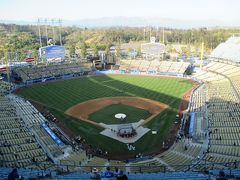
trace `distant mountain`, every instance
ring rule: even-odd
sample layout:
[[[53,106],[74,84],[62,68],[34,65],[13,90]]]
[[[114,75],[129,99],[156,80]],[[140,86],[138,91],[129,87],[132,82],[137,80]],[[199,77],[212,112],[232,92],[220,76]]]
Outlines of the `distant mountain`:
[[[182,20],[166,18],[154,18],[134,17],[101,17],[103,18],[90,19],[68,20],[63,20],[63,25],[68,26],[87,27],[91,28],[96,27],[116,27],[114,26],[122,27],[126,26],[131,27],[139,27],[152,26],[159,27],[180,28],[188,28],[209,27],[240,27],[240,20],[238,21],[234,20],[230,21],[212,20],[211,19],[207,20]],[[16,21],[12,20],[8,21],[9,20],[0,20],[0,23],[7,23],[25,25],[30,24],[34,25],[38,24],[36,22],[16,20]]]
[[[20,20],[6,20],[0,19],[0,23],[9,24],[25,25],[37,25],[37,19],[34,23],[34,21]]]
[[[165,18],[154,18],[132,17],[102,17],[104,18],[90,19],[85,19],[73,21],[65,21],[66,26],[67,25],[74,25],[82,27],[108,27],[119,26],[140,27],[151,26],[160,27],[181,28],[188,28],[207,27],[229,27],[227,26],[234,27],[240,27],[240,20],[239,22],[238,20],[236,25],[236,21],[228,21],[228,22],[217,20],[181,20]]]

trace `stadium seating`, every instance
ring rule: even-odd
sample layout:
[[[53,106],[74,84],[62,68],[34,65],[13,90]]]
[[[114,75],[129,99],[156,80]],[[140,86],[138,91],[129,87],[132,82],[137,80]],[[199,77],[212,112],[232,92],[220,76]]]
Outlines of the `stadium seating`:
[[[63,153],[63,148],[60,148],[53,140],[49,135],[41,126],[41,124],[45,122],[46,120],[33,106],[30,102],[26,101],[19,97],[13,95],[9,95],[9,99],[13,102],[16,108],[16,109],[20,110],[20,116],[27,126],[27,127],[32,129],[32,134],[34,131],[35,136],[39,137],[54,157],[56,157],[61,156],[64,152]]]
[[[193,180],[191,179],[204,180],[209,178],[213,179],[213,177],[218,175],[219,170],[215,170],[210,173],[214,175],[205,175],[201,173],[197,172],[176,172],[156,173],[128,173],[126,174],[129,180],[146,180],[148,179],[155,180],[164,179],[162,180],[176,179]],[[20,168],[17,173],[25,179],[56,179],[61,180],[59,179],[64,179],[75,180],[73,179],[90,180],[91,174],[92,173],[81,173],[77,172],[73,173],[69,173],[59,174],[55,171],[44,170],[40,170],[24,169]],[[0,178],[2,179],[6,179],[8,175],[11,171],[13,169],[7,168],[0,168]],[[227,171],[224,173],[228,174],[235,175],[239,174],[239,172],[231,172]],[[117,178],[113,177],[115,178],[109,178],[109,180],[114,180]]]
[[[83,179],[89,179],[89,173],[93,167],[98,167],[101,172],[108,166],[116,166],[128,173],[129,179],[170,179],[206,179],[205,175],[198,173],[189,172],[173,173],[158,173],[156,172],[177,171],[215,169],[239,168],[240,154],[239,126],[240,118],[240,67],[236,65],[222,62],[210,62],[201,72],[194,75],[193,77],[200,80],[204,83],[192,92],[191,98],[188,110],[189,113],[195,113],[194,133],[192,138],[182,137],[175,142],[169,149],[162,153],[147,160],[127,163],[96,157],[89,157],[83,149],[73,151],[68,149],[68,145],[58,146],[56,143],[41,126],[42,123],[48,122],[50,128],[54,128],[54,124],[49,123],[46,119],[30,102],[11,94],[6,96],[13,85],[4,82],[0,82],[0,107],[1,111],[0,118],[0,123],[1,127],[0,134],[0,154],[1,166],[6,167],[18,167],[20,172],[25,167],[36,169],[52,168],[57,169],[58,163],[74,173],[63,175],[58,175],[56,179],[76,179],[80,177]],[[43,67],[23,68],[17,68],[16,71],[22,78],[24,82],[30,80],[46,78],[69,74],[91,71],[90,64],[71,63],[71,64],[52,65]],[[183,75],[190,63],[165,61],[127,60],[120,60],[120,69],[131,70],[137,70],[141,72],[155,71],[160,75]],[[46,175],[49,172],[39,171]],[[11,169],[5,169],[8,173]],[[38,172],[34,172],[36,177]],[[53,164],[49,159],[53,160]]]
[[[224,76],[220,75],[221,74],[216,74],[212,72],[209,72],[203,71],[201,72],[200,72],[194,75],[193,77],[201,81],[206,82],[211,81],[215,81],[225,79]]]
[[[240,112],[240,98],[239,100],[240,90],[239,92],[240,67],[236,65],[222,62],[217,62],[213,61],[203,68],[208,72],[203,72],[194,76],[206,82],[205,84],[207,89],[207,111],[209,127],[209,146],[206,154],[203,160],[199,164],[198,168],[202,167],[206,167],[206,163],[212,164],[210,168],[223,168],[230,167],[234,168],[239,167],[238,161],[240,160],[239,155],[240,150],[238,132],[239,134],[239,124],[240,120],[239,116]]]
[[[135,173],[140,172],[144,173],[149,172],[164,172],[165,168],[156,157],[155,159],[143,161],[138,162],[134,163],[129,163],[130,169],[129,167],[129,172]]]
[[[152,60],[154,61],[142,60],[120,60],[120,70],[125,70],[127,71],[136,70],[143,73],[146,73],[154,71],[159,74],[162,75],[172,75],[174,76],[183,75],[190,64],[186,62],[180,62],[164,61]]]
[[[68,76],[81,75],[85,73],[85,72],[89,72],[92,71],[92,64],[88,62],[72,62],[74,63],[69,63],[53,65],[43,66],[25,67],[21,67],[17,68],[14,70],[17,75],[22,78],[23,83],[38,81],[40,82],[45,81],[52,78],[56,79],[61,77]]]
[[[240,76],[233,76],[235,77],[230,77],[231,82],[232,80],[233,85],[235,88],[238,94],[240,95]]]
[[[14,85],[11,83],[6,82],[4,81],[0,81],[0,96],[4,96],[3,95],[8,93],[12,90]]]
[[[142,60],[138,69],[143,72],[149,71],[148,70],[150,65],[150,61],[144,60]]]
[[[202,148],[201,144],[195,143],[188,139],[183,139],[173,145],[169,150],[157,156],[158,157],[170,167],[172,167],[173,170],[178,170],[176,171],[183,170],[187,170],[191,164],[200,154]]]
[[[101,166],[103,167],[108,164],[106,164],[107,162],[107,160],[102,158],[95,157],[90,159],[84,164],[85,166],[81,169],[85,172],[91,172],[92,168],[94,167]]]
[[[81,165],[85,163],[87,160],[88,162],[88,158],[86,154],[83,150],[78,150],[80,151],[76,151],[72,152],[69,156],[63,158],[61,161],[62,164],[67,165],[70,163],[70,165]]]
[[[53,174],[51,172],[51,170],[37,170],[25,168],[18,168],[18,170],[17,170],[19,175],[25,179],[36,179],[45,177],[45,178],[49,177],[48,178],[52,177],[49,175]],[[0,179],[7,179],[8,175],[12,170],[12,168],[0,168]]]
[[[240,75],[240,67],[236,65],[227,63],[219,62],[211,61],[213,62],[211,62],[206,66],[203,68],[207,71],[212,71],[216,73],[218,73],[224,75],[228,77],[232,77],[235,76]]]
[[[1,142],[0,146],[1,158],[1,165],[8,167],[27,167],[38,162],[45,162],[47,159],[47,157],[42,149],[26,126],[26,125],[18,114],[16,107],[12,103],[7,97],[0,97],[0,106],[1,110],[0,121],[1,127],[0,138]]]

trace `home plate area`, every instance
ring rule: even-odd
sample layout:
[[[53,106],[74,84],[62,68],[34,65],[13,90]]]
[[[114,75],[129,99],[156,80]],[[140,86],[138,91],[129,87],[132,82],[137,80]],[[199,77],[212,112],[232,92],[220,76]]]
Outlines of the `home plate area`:
[[[108,125],[103,123],[99,123],[106,129],[99,133],[103,135],[114,139],[127,144],[136,142],[138,140],[149,131],[150,131],[150,129],[142,127],[141,125],[144,121],[145,120],[141,120],[135,123],[121,124],[116,124]]]

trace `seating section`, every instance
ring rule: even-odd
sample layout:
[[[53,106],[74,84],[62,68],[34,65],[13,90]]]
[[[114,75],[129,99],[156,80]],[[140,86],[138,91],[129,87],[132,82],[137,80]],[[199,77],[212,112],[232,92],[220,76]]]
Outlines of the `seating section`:
[[[69,156],[61,160],[61,163],[67,165],[71,168],[71,166],[78,165],[82,166],[81,169],[82,172],[91,172],[92,168],[96,167],[101,170],[108,166],[114,167],[118,167],[122,170],[133,173],[142,172],[165,172],[166,169],[174,171],[175,170],[184,170],[188,168],[192,161],[198,157],[202,148],[201,144],[195,143],[194,144],[191,140],[183,139],[176,143],[167,151],[155,157],[155,158],[143,161],[127,163],[127,164],[120,161],[115,161],[111,160],[109,161],[105,159],[96,157],[90,158],[87,157],[84,152],[80,152],[78,151],[73,153]]]
[[[84,72],[88,72],[92,71],[92,63],[86,62],[76,62],[72,63],[69,63],[52,65],[44,66],[25,67],[21,67],[17,68],[14,70],[17,75],[23,79],[21,80],[25,83],[32,80],[37,80],[42,79],[42,80],[50,78],[57,78],[61,76],[74,75],[74,74],[79,75],[83,74]]]
[[[82,167],[82,170],[85,172],[91,172],[92,168],[94,167],[103,166],[101,167],[103,170],[104,166],[107,166],[108,164],[107,160],[102,158],[96,157],[94,157],[88,160],[87,161],[84,165],[84,167]]]
[[[207,179],[208,176],[201,174],[203,173],[193,172],[179,172],[173,173],[170,172],[166,173],[131,173],[127,174],[128,179],[131,180],[156,180],[160,179],[163,180],[167,180],[172,179],[170,180],[176,179],[193,180],[191,179],[203,180]],[[77,179],[86,180],[90,180],[90,174],[88,173],[74,173],[63,176],[57,176],[57,179]],[[109,180],[114,180],[117,178],[109,178]]]
[[[127,163],[89,156],[84,150],[80,149],[73,151],[71,147],[64,144],[59,146],[49,135],[41,125],[46,122],[50,128],[57,129],[52,122],[48,122],[44,116],[29,102],[20,97],[8,93],[11,89],[13,85],[5,82],[0,82],[1,91],[0,102],[0,165],[4,167],[19,167],[21,172],[21,167],[26,167],[36,169],[43,169],[47,167],[52,167],[57,168],[56,164],[60,163],[69,170],[76,173],[56,176],[59,179],[74,179],[78,175],[84,179],[88,179],[90,175],[89,172],[96,166],[101,172],[108,166],[115,166],[128,173],[129,179],[145,179],[153,177],[153,179],[205,179],[204,175],[192,172],[185,178],[186,173],[158,173],[156,172],[175,171],[186,171],[190,169],[204,170],[204,168],[213,169],[240,168],[238,161],[240,161],[240,123],[240,72],[239,66],[231,64],[226,64],[222,62],[212,62],[205,66],[203,71],[194,75],[194,78],[201,80],[203,84],[193,91],[188,110],[189,114],[194,113],[195,117],[194,128],[195,132],[192,138],[182,136],[176,139],[176,142],[166,151],[147,160]],[[56,77],[62,75],[82,72],[91,71],[91,64],[73,63],[72,64],[50,65],[50,66],[27,68],[17,68],[16,71],[25,81],[42,78]],[[189,66],[189,63],[180,62],[135,60],[120,60],[120,69],[130,70],[136,70],[142,72],[155,71],[159,74],[170,75],[176,75],[183,74]],[[81,174],[75,171],[83,172]]]
[[[195,179],[199,180],[201,179],[203,180],[207,178],[208,177],[200,173],[194,172],[172,172],[174,173],[168,172],[170,173],[143,173],[145,174],[140,173],[132,174],[134,173],[128,174],[128,176],[129,180],[138,180],[155,179],[159,179],[163,180],[165,179],[167,180],[172,179],[170,180],[177,179],[182,179],[186,180]]]
[[[192,112],[204,112],[205,110],[206,94],[206,86],[203,85],[201,86],[193,92],[191,99],[190,110]]]
[[[1,166],[10,167],[27,167],[32,165],[37,163],[35,162],[44,162],[48,159],[42,148],[39,145],[33,135],[28,129],[26,125],[22,119],[18,115],[15,107],[8,98],[4,97],[0,97],[0,112],[1,110],[0,119],[1,128],[0,133],[0,158]]]
[[[218,73],[224,75],[228,77],[240,76],[240,67],[236,65],[232,64],[222,63],[224,62],[217,62],[213,61],[211,62],[206,66],[203,68],[207,71],[211,71],[209,72],[213,71],[215,74]]]
[[[108,163],[110,164],[106,164],[112,167],[118,167],[119,169],[124,171],[125,173],[127,171],[126,167],[126,163],[122,161],[112,160],[111,159]]]
[[[51,170],[37,170],[25,168],[18,168],[17,171],[20,176],[24,178],[22,179],[43,179],[41,178],[48,179],[53,179],[51,178],[54,173],[51,172]],[[5,168],[0,168],[0,179],[6,179],[8,178],[8,174],[12,171],[12,168],[7,168],[3,167]]]
[[[72,152],[69,156],[65,157],[61,160],[61,163],[65,165],[81,165],[88,160],[88,158],[86,154],[83,150],[80,150]]]
[[[190,139],[182,139],[174,144],[169,150],[164,152],[157,156],[158,157],[159,157],[161,161],[165,162],[168,166],[168,169],[177,170],[177,171],[181,170],[185,170],[189,168],[188,165],[189,167],[192,163],[192,161],[196,160],[200,154],[202,148],[201,144],[197,143],[193,143]]]
[[[200,72],[194,75],[193,78],[194,78],[201,81],[206,82],[212,81],[216,81],[225,79],[224,76],[223,76],[219,74],[218,74],[211,72],[203,71],[201,72]]]
[[[129,69],[132,70],[139,70],[139,67],[142,61],[136,60],[130,60],[130,64]]]
[[[141,161],[136,163],[132,163],[128,164],[130,165],[130,172],[134,173],[143,172],[164,172],[165,168],[160,162],[160,161],[156,158],[151,160]]]
[[[9,93],[9,91],[11,91],[14,85],[11,83],[10,83],[3,81],[0,80],[0,96],[4,96],[2,95]]]
[[[83,171],[85,170],[81,170],[84,168],[79,168],[80,166],[84,166],[89,159],[88,158],[85,152],[86,151],[81,150],[77,150],[72,152],[67,156],[63,157],[61,160],[61,165],[66,166],[68,170],[72,172],[79,171]],[[91,168],[86,168],[90,171],[87,172],[90,172],[91,170]]]
[[[193,129],[192,136],[196,141],[200,141],[202,142],[206,140],[206,135],[208,132],[208,124],[206,118],[206,104],[207,98],[206,100],[207,92],[207,88],[205,84],[203,84],[193,91],[190,101],[189,106],[189,111],[192,117],[192,112],[194,115],[194,119],[193,126],[192,131]]]
[[[50,160],[50,159],[56,162],[66,156],[71,152],[71,148],[65,145],[59,145],[51,138],[49,134],[41,125],[47,122],[49,128],[55,129],[51,123],[46,120],[30,102],[23,99],[14,95],[4,91],[0,97],[0,123],[1,127],[0,134],[0,158],[1,166],[8,167],[25,167],[41,169],[48,168],[55,166]]]
[[[159,68],[162,63],[162,61],[154,60],[150,63],[149,69],[147,70],[152,71],[158,71]]]
[[[240,75],[239,75],[237,76],[230,77],[230,81],[231,80],[233,85],[235,88],[235,89],[240,96]]]
[[[146,60],[142,60],[138,69],[141,71],[145,72],[148,71],[149,67],[151,63],[151,62]]]
[[[164,61],[152,60],[154,61],[142,60],[120,60],[120,70],[135,71],[143,72],[148,73],[153,72],[153,71],[159,74],[166,75],[172,75],[176,76],[179,75],[183,75],[188,67],[189,67],[190,63],[184,62],[180,62]]]
[[[213,179],[216,175],[217,176],[219,171],[215,170],[217,171],[211,171],[211,173],[215,175],[211,175],[208,176],[198,172],[177,172],[157,173],[128,173],[126,174],[129,180],[156,180],[160,179],[167,180],[172,179],[176,179],[193,180],[191,179],[204,180],[209,178]],[[56,179],[60,180],[63,179],[75,180],[79,179],[84,180],[90,180],[91,174],[92,173],[81,173],[77,172],[73,173],[58,174],[58,173],[54,171],[45,170],[41,170],[21,169],[22,168],[18,169],[18,174],[22,176],[25,179]],[[9,168],[0,168],[0,179],[7,179],[8,174],[13,170]],[[240,173],[237,171],[229,172],[231,171],[225,171],[226,174],[232,175],[236,174],[237,175]],[[115,177],[113,178],[109,178],[109,180],[113,180],[116,179]]]
[[[235,92],[232,85],[231,85],[230,81],[225,80],[223,81],[212,82],[208,83],[208,94],[209,98],[208,105],[209,133],[210,142],[208,151],[209,153],[205,158],[206,161],[220,163],[226,163],[230,162],[239,161],[240,154],[239,137],[238,132],[239,134],[240,110],[240,104],[239,98]]]
[[[217,62],[213,61],[203,68],[208,72],[206,73],[203,72],[194,76],[200,79],[205,76],[206,78],[202,78],[204,82],[207,78],[206,88],[207,88],[207,95],[206,93],[207,101],[206,103],[207,107],[208,126],[209,142],[208,148],[206,154],[202,161],[198,165],[197,169],[205,168],[209,168],[213,169],[220,168],[225,168],[229,167],[234,168],[239,168],[239,163],[235,163],[240,161],[240,145],[239,138],[240,106],[240,93],[239,88],[240,76],[240,67],[237,65],[221,62]],[[196,109],[196,106],[191,108]],[[203,106],[199,104],[199,106]]]
[[[205,66],[201,72],[199,72],[193,76],[195,78],[199,80],[201,80],[205,82],[222,80],[226,78],[229,78],[236,77],[240,76],[240,67],[236,65],[232,64],[222,63],[224,62],[218,62],[212,61],[206,66]]]
[[[9,95],[9,98],[18,110],[20,110],[20,116],[30,130],[32,130],[32,133],[34,133],[35,137],[39,139],[39,140],[43,147],[44,146],[47,151],[50,151],[50,154],[55,158],[63,155],[64,153],[64,146],[62,147],[58,146],[56,143],[49,135],[41,126],[41,124],[45,122],[46,120],[35,108],[31,103],[19,97],[13,95]]]

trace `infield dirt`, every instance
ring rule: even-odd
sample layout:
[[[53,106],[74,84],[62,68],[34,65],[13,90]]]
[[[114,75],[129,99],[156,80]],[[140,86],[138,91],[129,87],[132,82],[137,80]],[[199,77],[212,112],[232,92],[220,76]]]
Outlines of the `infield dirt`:
[[[136,97],[131,97],[121,96],[119,97],[112,97],[100,98],[92,100],[87,101],[73,106],[65,111],[65,115],[66,114],[79,119],[90,123],[97,126],[101,126],[101,125],[95,122],[88,119],[88,116],[93,113],[103,108],[112,104],[122,104],[139,108],[144,109],[148,111],[152,114],[150,117],[145,120],[144,124],[148,122],[162,111],[167,108],[169,106],[165,104],[160,102],[149,99]]]

